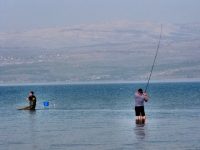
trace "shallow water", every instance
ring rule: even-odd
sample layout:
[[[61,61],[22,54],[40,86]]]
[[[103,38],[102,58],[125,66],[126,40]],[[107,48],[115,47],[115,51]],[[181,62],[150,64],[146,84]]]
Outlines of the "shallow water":
[[[200,137],[200,108],[199,110],[200,102],[200,83],[151,83],[148,90],[149,102],[145,104],[145,108],[147,116],[147,121],[143,124],[136,124],[134,113],[134,102],[133,97],[134,91],[146,85],[141,83],[129,84],[111,84],[77,85],[54,85],[14,86],[1,86],[0,89],[0,149],[4,150],[11,149],[37,149],[46,150],[62,149],[75,150],[79,149],[88,150],[92,150],[96,149],[103,150],[139,149],[143,150],[166,149],[186,150],[191,149],[200,149],[200,145],[199,141]],[[25,100],[31,90],[35,91],[37,98],[37,111],[20,111],[16,109],[28,105]],[[43,107],[43,101],[49,101],[50,105],[48,109]]]

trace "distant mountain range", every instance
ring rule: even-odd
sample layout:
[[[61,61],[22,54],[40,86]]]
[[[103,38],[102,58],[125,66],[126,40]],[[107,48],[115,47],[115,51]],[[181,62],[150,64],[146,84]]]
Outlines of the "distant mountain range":
[[[72,26],[51,28],[27,30],[28,31],[18,31],[0,32],[0,83],[31,83],[40,82],[44,83],[55,82],[94,81],[136,81],[147,80],[155,54],[160,33],[160,26],[163,26],[162,38],[158,56],[152,78],[154,80],[183,80],[200,79],[200,23],[186,24],[174,24],[167,22],[140,22],[121,21],[117,22],[113,22],[94,24],[85,24]]]

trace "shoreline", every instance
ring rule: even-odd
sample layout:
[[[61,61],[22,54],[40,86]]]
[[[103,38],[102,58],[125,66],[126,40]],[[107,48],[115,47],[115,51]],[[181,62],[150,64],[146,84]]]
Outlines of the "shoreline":
[[[85,85],[94,84],[131,84],[140,83],[144,84],[148,82],[146,81],[84,81],[76,82],[78,81],[74,82],[73,81],[71,82],[52,82],[48,83],[44,82],[38,83],[4,83],[2,84],[1,82],[0,86],[24,86],[31,85],[29,86],[34,85],[80,85],[78,84],[82,85],[87,84]],[[154,80],[149,82],[152,83],[179,83],[196,82],[200,82],[200,80],[196,79],[191,80],[187,80],[181,79],[183,80]]]

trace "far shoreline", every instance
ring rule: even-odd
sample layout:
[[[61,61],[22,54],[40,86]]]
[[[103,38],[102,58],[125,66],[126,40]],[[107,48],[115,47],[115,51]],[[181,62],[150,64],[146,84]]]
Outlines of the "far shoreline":
[[[85,85],[94,84],[134,84],[139,83],[144,84],[148,82],[146,81],[72,81],[68,82],[52,82],[46,83],[48,82],[34,83],[29,82],[31,83],[1,83],[0,86],[26,86],[43,85],[82,85],[87,84]],[[196,80],[187,80],[181,79],[183,80],[154,80],[150,81],[150,85],[152,83],[179,83],[200,82],[200,80],[194,79]]]

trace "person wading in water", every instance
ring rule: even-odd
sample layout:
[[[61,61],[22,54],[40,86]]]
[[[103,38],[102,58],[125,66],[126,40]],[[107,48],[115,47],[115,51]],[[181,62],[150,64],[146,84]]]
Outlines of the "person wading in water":
[[[26,100],[29,100],[30,104],[30,110],[35,110],[36,104],[36,97],[34,96],[34,92],[32,91],[31,90],[30,95],[27,99],[26,97]]]
[[[148,98],[145,92],[144,94],[143,91],[140,87],[140,90],[139,88],[137,93],[136,91],[134,98],[135,96],[135,114],[138,118],[138,120],[142,120],[141,119],[145,120],[146,118],[144,108],[144,101],[147,102],[148,102]]]

